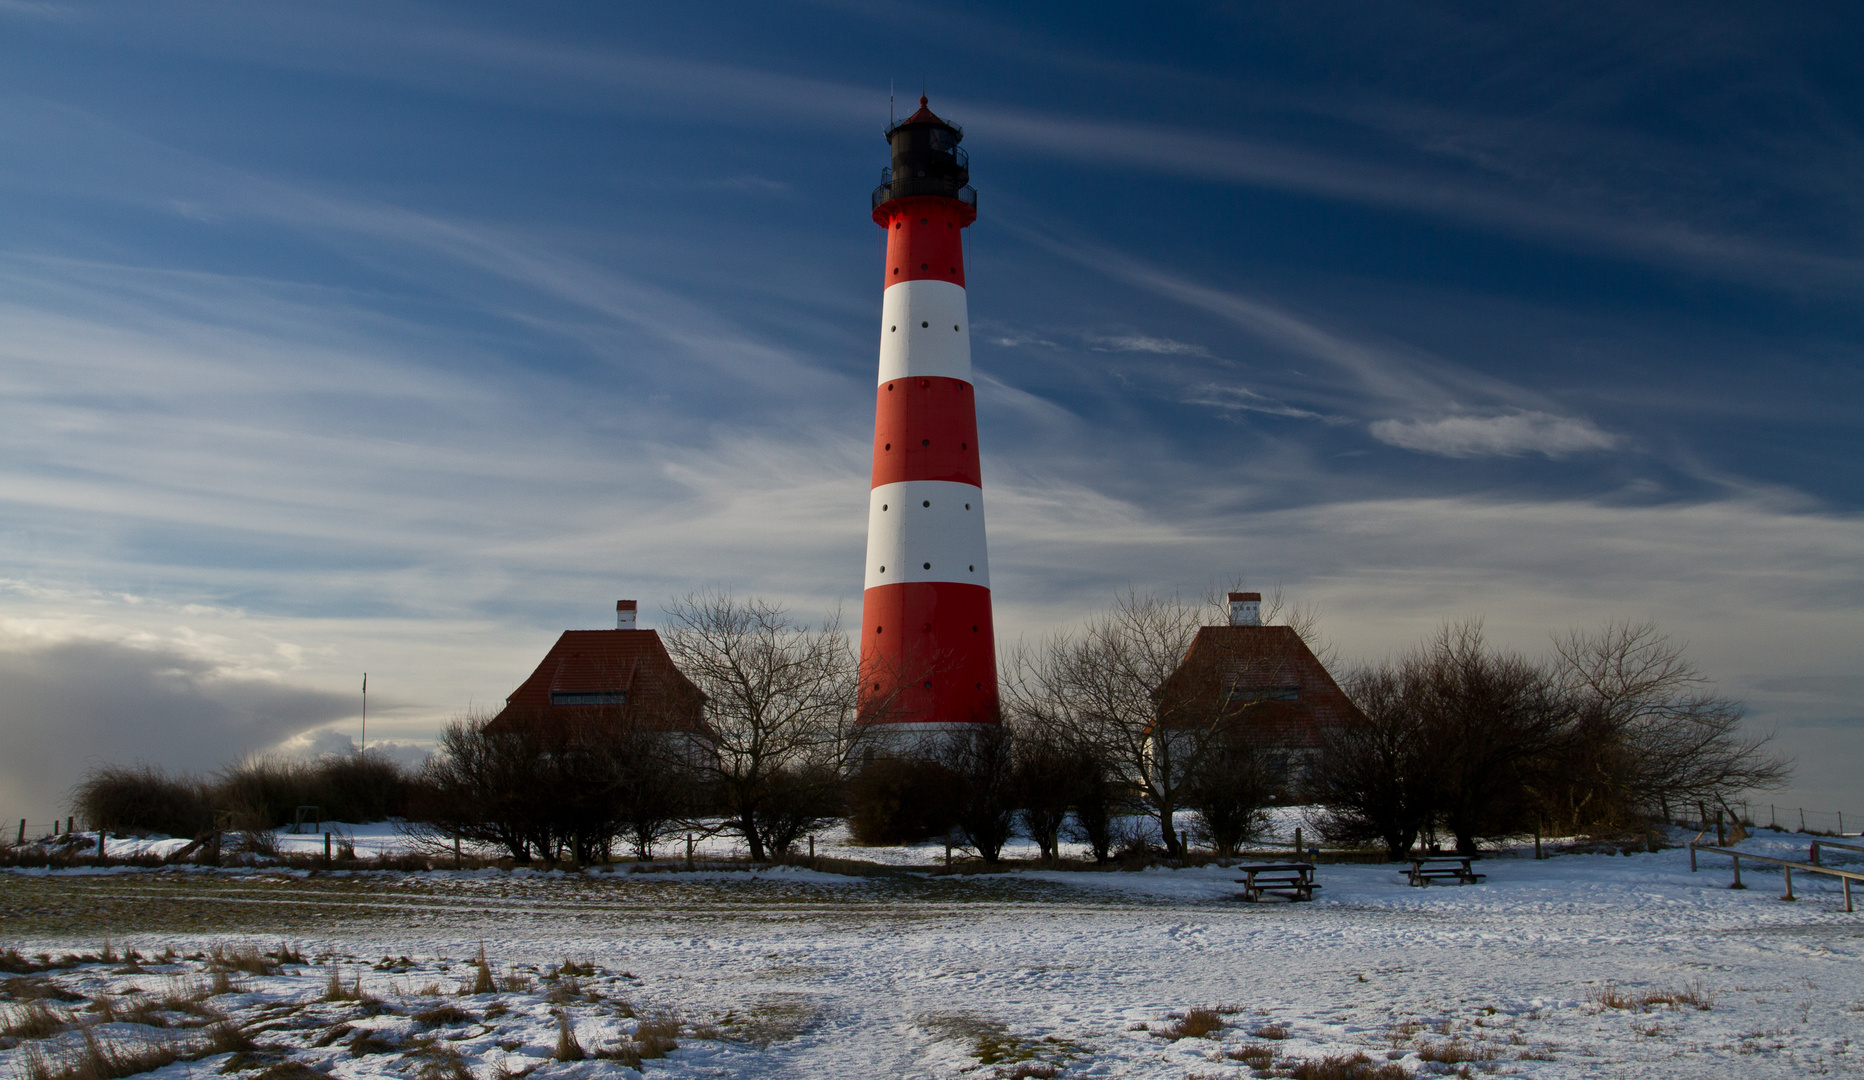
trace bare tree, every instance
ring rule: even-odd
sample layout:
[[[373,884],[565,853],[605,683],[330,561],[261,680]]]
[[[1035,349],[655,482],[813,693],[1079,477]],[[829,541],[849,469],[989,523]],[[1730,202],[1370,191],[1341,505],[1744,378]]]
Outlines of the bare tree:
[[[1571,632],[1555,640],[1560,684],[1577,705],[1580,734],[1563,775],[1561,811],[1575,823],[1630,824],[1632,820],[1669,819],[1671,807],[1703,803],[1721,805],[1742,791],[1782,787],[1793,772],[1791,763],[1771,750],[1772,734],[1746,734],[1740,729],[1744,711],[1740,703],[1715,695],[1701,672],[1685,658],[1684,649],[1649,623],[1611,623],[1596,633]]]
[[[773,850],[773,821],[788,805],[808,805],[818,793],[811,789],[834,782],[852,745],[859,674],[854,656],[835,615],[817,629],[795,621],[784,608],[757,598],[738,598],[718,590],[688,594],[669,609],[671,628],[662,636],[670,653],[685,675],[707,695],[705,739],[710,752],[701,763],[717,801],[728,814],[727,827],[743,838],[754,860],[765,861]],[[830,814],[776,828],[793,838]]]
[[[1280,787],[1266,751],[1247,732],[1233,729],[1224,734],[1185,779],[1184,802],[1196,815],[1198,831],[1220,857],[1233,857],[1242,845],[1262,835],[1270,822],[1267,808]]]
[[[1325,731],[1316,769],[1312,770],[1304,797],[1327,808],[1319,824],[1322,835],[1334,840],[1382,842],[1390,859],[1405,857],[1435,814],[1435,795],[1421,711],[1407,696],[1405,673],[1389,663],[1356,671],[1343,685],[1362,715]]]
[[[1175,596],[1163,598],[1128,591],[1076,633],[1057,635],[1040,652],[1018,652],[1009,690],[1016,707],[1062,729],[1107,766],[1114,779],[1141,795],[1157,823],[1167,854],[1179,858],[1185,850],[1175,822],[1185,780],[1217,742],[1221,733],[1246,707],[1225,693],[1173,692],[1168,685],[1179,675],[1182,686],[1200,689],[1215,682],[1182,672],[1190,646],[1202,624],[1204,608]],[[1222,666],[1213,649],[1199,662]]]
[[[948,770],[952,778],[951,806],[957,826],[968,845],[976,850],[985,863],[999,863],[1002,847],[1013,834],[1017,810],[1017,749],[1012,731],[1000,725],[972,725],[969,730],[953,732],[939,742],[932,758]]]

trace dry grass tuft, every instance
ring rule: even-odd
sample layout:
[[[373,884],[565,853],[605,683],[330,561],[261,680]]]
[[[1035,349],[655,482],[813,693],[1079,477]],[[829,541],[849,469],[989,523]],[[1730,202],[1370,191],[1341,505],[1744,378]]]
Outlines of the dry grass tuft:
[[[577,1038],[573,1025],[568,1012],[558,1012],[558,1037],[552,1057],[561,1062],[572,1062],[585,1060],[587,1054]]]
[[[506,992],[523,994],[533,992],[535,988],[535,981],[530,975],[514,971],[499,979],[499,987]]]
[[[1173,1042],[1185,1038],[1219,1038],[1226,1022],[1215,1008],[1192,1008],[1181,1017],[1174,1017],[1171,1023],[1161,1028],[1151,1029],[1154,1035]]]
[[[1647,1011],[1655,1007],[1683,1008],[1687,1006],[1706,1011],[1713,1007],[1714,993],[1700,982],[1692,982],[1681,988],[1656,989],[1638,993],[1625,991],[1615,982],[1608,982],[1588,992],[1588,999],[1601,1007],[1634,1012]]]
[[[1006,1068],[999,1068],[994,1075],[994,1080],[1051,1080],[1059,1075],[1058,1067],[1047,1062],[1020,1062]]]
[[[1276,1041],[1288,1039],[1291,1035],[1290,1029],[1279,1023],[1272,1023],[1254,1029],[1251,1033],[1252,1037],[1268,1040]]]
[[[252,1080],[330,1080],[329,1074],[319,1071],[299,1062],[289,1060],[272,1066],[257,1074]]]
[[[256,1044],[246,1033],[230,1021],[220,1021],[209,1026],[205,1032],[205,1047],[209,1053],[228,1053],[249,1052],[257,1049]]]
[[[598,974],[598,970],[592,961],[579,964],[565,958],[556,970],[558,976],[575,977],[593,977]]]
[[[1472,1043],[1454,1039],[1448,1042],[1423,1046],[1417,1052],[1420,1060],[1451,1065],[1475,1062],[1495,1061],[1501,1054],[1498,1048],[1479,1042]]]
[[[81,1046],[48,1057],[35,1046],[26,1046],[19,1068],[20,1080],[116,1080],[164,1067],[187,1057],[185,1046],[179,1043],[143,1041],[132,1043],[99,1038],[95,1033],[86,1029]]]
[[[355,1030],[350,1024],[340,1023],[328,1028],[311,1042],[314,1047],[321,1048],[327,1047],[350,1035]]]
[[[573,976],[564,976],[557,979],[544,998],[547,1003],[560,1005],[576,1001],[584,996],[584,989],[579,979]]]
[[[1253,1069],[1260,1070],[1268,1070],[1273,1064],[1275,1055],[1273,1048],[1263,1044],[1249,1044],[1226,1052],[1225,1056],[1233,1060],[1239,1061]]]
[[[678,1015],[666,1010],[637,1021],[634,1038],[643,1059],[663,1058],[671,1051],[678,1049],[676,1038],[680,1027]]]
[[[88,1000],[85,996],[65,989],[49,979],[41,976],[21,976],[0,980],[0,1000],[25,1001],[48,1000],[74,1004]]]
[[[400,1049],[400,1044],[380,1036],[373,1032],[364,1030],[348,1043],[352,1058],[393,1052]]]
[[[70,1014],[47,1005],[43,1000],[34,1000],[17,1009],[7,1010],[0,1022],[0,1036],[30,1040],[45,1038],[64,1030],[71,1022]]]
[[[415,1014],[412,1018],[419,1024],[428,1028],[449,1026],[476,1022],[477,1018],[467,1011],[450,1004],[443,1004]]]
[[[1293,1080],[1409,1080],[1410,1074],[1400,1065],[1390,1062],[1378,1063],[1361,1052],[1296,1062],[1279,1073]]]
[[[280,970],[281,961],[273,956],[261,953],[256,946],[241,946],[230,948],[220,944],[216,944],[208,950],[208,962],[210,969],[218,973],[237,971],[256,976],[266,976],[275,974]],[[302,963],[301,956],[297,962]]]
[[[491,966],[487,958],[482,942],[473,964],[475,971],[471,979],[462,983],[460,990],[461,996],[476,996],[496,993],[497,988]]]
[[[613,1045],[599,1048],[590,1055],[596,1059],[611,1060],[637,1071],[643,1071],[642,1059],[638,1044],[631,1039],[623,1038]]]

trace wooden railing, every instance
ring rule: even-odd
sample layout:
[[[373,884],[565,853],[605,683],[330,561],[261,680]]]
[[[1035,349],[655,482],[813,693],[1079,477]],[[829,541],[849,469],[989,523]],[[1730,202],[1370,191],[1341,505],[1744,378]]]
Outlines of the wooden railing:
[[[1699,851],[1730,856],[1733,861],[1734,880],[1731,888],[1746,888],[1741,879],[1740,862],[1743,858],[1780,866],[1784,869],[1786,893],[1781,900],[1792,901],[1797,899],[1793,891],[1792,874],[1795,869],[1803,872],[1834,877],[1841,879],[1845,912],[1853,912],[1852,881],[1864,881],[1864,872],[1844,870],[1710,845],[1699,845],[1692,842],[1689,846],[1691,872],[1697,872],[1697,855]]]

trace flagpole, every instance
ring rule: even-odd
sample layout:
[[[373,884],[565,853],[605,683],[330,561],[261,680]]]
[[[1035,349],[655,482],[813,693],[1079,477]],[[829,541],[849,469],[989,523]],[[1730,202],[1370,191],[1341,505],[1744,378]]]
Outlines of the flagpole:
[[[367,676],[366,671],[363,675],[362,688],[362,719],[361,742],[359,753],[366,757],[366,729],[367,707]]]

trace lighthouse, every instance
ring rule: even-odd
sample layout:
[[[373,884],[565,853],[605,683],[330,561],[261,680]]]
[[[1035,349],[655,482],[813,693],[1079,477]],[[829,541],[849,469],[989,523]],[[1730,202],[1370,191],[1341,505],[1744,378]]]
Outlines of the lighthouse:
[[[885,230],[886,250],[861,636],[861,723],[881,748],[907,752],[933,736],[999,723],[998,692],[962,242],[963,231],[977,216],[960,128],[934,115],[923,95],[917,112],[887,129],[892,159],[873,195],[873,220]]]

